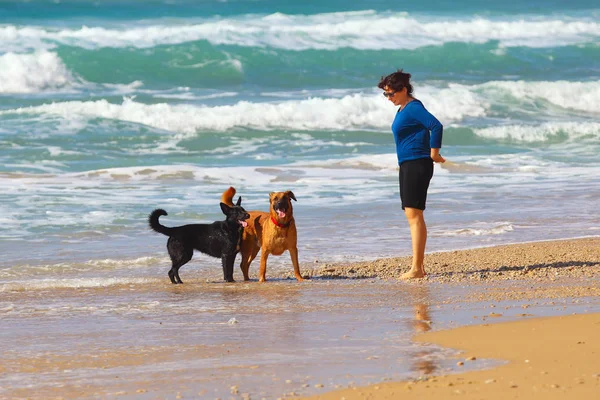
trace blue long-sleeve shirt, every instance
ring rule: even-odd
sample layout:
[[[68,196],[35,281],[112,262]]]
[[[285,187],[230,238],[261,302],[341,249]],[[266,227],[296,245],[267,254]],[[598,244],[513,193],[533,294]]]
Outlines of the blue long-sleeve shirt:
[[[400,110],[396,114],[395,118],[392,124],[392,130],[396,146],[397,156],[399,165],[405,161],[430,157],[431,148],[441,148],[442,144],[443,126],[432,114],[428,112],[420,101],[415,99],[407,104]]]

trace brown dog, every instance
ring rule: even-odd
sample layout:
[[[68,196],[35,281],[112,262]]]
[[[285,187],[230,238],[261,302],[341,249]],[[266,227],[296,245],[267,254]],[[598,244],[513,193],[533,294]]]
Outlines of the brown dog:
[[[297,242],[297,232],[293,215],[291,200],[297,201],[293,192],[270,192],[270,212],[254,211],[249,211],[250,218],[246,220],[248,225],[244,228],[241,241],[241,268],[245,281],[249,280],[249,266],[261,249],[259,281],[264,283],[266,275],[267,260],[270,254],[281,255],[287,250],[290,254],[295,276],[298,281],[303,281],[299,268]],[[221,201],[228,205],[233,204],[232,199],[237,191],[231,186],[222,196]]]

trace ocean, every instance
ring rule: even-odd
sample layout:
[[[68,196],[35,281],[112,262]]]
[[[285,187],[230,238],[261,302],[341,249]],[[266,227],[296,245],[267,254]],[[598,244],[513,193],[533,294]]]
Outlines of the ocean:
[[[247,210],[267,210],[269,192],[291,190],[297,199],[294,207],[301,267],[411,254],[410,233],[399,202],[397,167],[391,124],[396,110],[376,87],[381,77],[401,68],[411,74],[416,96],[444,125],[442,154],[449,162],[435,166],[425,217],[429,233],[426,252],[445,251],[520,242],[600,235],[600,163],[600,6],[593,0],[498,2],[480,0],[401,2],[370,0],[277,1],[273,0],[34,0],[0,2],[0,311],[3,319],[54,318],[62,312],[99,317],[129,315],[130,308],[165,316],[163,292],[170,291],[165,237],[148,229],[147,216],[156,207],[169,212],[160,222],[168,226],[223,220],[219,205],[221,193],[233,185]],[[220,260],[198,255],[180,271],[185,283],[220,287]],[[187,306],[210,312],[227,306],[227,299],[216,296],[205,304],[200,292]],[[292,271],[288,254],[270,258],[268,277]],[[79,290],[104,304],[86,308],[62,297]],[[138,293],[114,306],[111,295],[129,291]],[[274,282],[274,286],[299,285],[286,279]],[[254,280],[259,266],[256,260],[250,270]],[[242,280],[237,260],[234,278]],[[33,325],[29,328],[43,331],[47,325]],[[61,304],[46,307],[48,298]]]

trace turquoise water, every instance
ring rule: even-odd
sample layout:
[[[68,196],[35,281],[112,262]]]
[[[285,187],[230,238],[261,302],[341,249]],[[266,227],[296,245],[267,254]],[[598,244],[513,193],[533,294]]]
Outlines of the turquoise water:
[[[106,274],[120,274],[124,265],[142,263],[166,269],[165,238],[147,230],[146,215],[157,206],[170,212],[164,223],[172,225],[221,219],[218,203],[222,191],[233,184],[249,209],[266,210],[269,191],[294,190],[301,263],[344,261],[410,254],[410,236],[398,202],[397,172],[390,126],[395,110],[376,88],[379,78],[401,67],[412,74],[417,97],[445,124],[443,155],[450,161],[444,167],[437,166],[426,213],[429,231],[428,252],[516,242],[596,235],[600,233],[598,155],[600,132],[600,9],[595,1],[530,1],[513,4],[483,1],[393,3],[381,1],[278,2],[274,1],[5,1],[0,4],[0,230],[1,267],[8,275],[41,267],[53,272],[61,266],[109,260],[112,266]],[[216,261],[199,257],[195,268],[211,268]],[[273,266],[290,267],[286,256],[272,259]]]

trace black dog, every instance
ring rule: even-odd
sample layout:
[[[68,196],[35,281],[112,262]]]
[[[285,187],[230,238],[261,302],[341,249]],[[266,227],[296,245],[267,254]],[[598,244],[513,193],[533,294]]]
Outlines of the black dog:
[[[149,217],[149,224],[152,229],[169,237],[167,244],[168,252],[172,262],[172,266],[168,274],[172,284],[182,283],[178,272],[181,267],[191,260],[194,249],[210,256],[221,258],[224,276],[224,280],[228,282],[234,282],[233,276],[234,262],[239,249],[241,235],[243,228],[248,225],[245,221],[250,216],[241,206],[241,196],[234,207],[230,207],[224,203],[220,203],[221,209],[226,216],[225,221],[217,221],[210,224],[192,224],[176,227],[165,227],[159,223],[159,217],[168,213],[161,209],[154,210]]]

